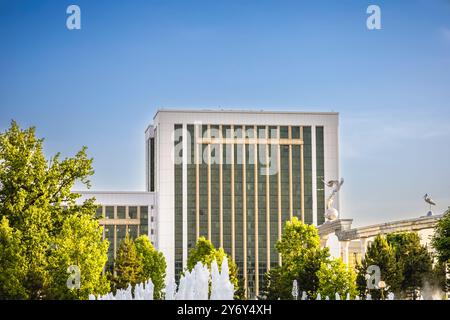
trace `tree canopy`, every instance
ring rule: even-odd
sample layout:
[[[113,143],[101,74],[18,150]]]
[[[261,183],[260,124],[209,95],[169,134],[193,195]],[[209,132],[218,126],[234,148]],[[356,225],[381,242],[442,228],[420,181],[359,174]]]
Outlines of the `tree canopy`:
[[[419,234],[412,232],[406,233],[395,233],[387,235],[387,240],[389,244],[391,244],[394,249],[397,265],[402,275],[403,275],[397,292],[398,296],[408,296],[414,299],[417,298],[416,294],[424,285],[430,279],[433,267],[432,257],[426,246],[421,245]]]
[[[0,296],[5,299],[50,299],[88,298],[88,293],[97,294],[106,293],[109,288],[107,281],[102,272],[106,259],[108,243],[101,238],[102,230],[95,217],[95,206],[92,198],[80,205],[76,205],[76,199],[81,195],[70,192],[76,181],[90,187],[89,178],[93,173],[92,159],[87,157],[85,146],[74,157],[62,159],[59,153],[47,160],[43,151],[43,140],[36,137],[35,128],[21,129],[16,122],[12,121],[10,128],[0,135],[0,210],[1,230],[0,245],[2,258],[0,262]],[[64,280],[68,278],[67,268],[72,265],[77,265],[81,272],[80,288],[70,289]],[[85,261],[82,257],[90,257],[89,261]]]
[[[432,241],[432,245],[436,251],[439,262],[444,263],[450,263],[450,207],[444,214],[442,218],[438,222],[436,226],[434,235]]]
[[[308,296],[314,298],[320,292],[333,298],[336,292],[343,294],[351,293],[352,297],[355,293],[354,280],[356,276],[353,271],[339,260],[330,258],[329,248],[321,248],[319,235],[316,226],[306,224],[300,221],[297,217],[293,217],[291,221],[287,221],[282,234],[281,240],[277,242],[276,247],[278,251],[281,255],[282,263],[280,267],[273,268],[265,275],[266,281],[263,295],[268,299],[292,299],[292,289],[293,281],[297,280],[298,288],[299,292],[306,292]],[[337,279],[339,277],[339,281],[333,281]]]
[[[162,295],[162,291],[165,286],[166,268],[167,266],[165,258],[162,252],[158,252],[154,247],[149,239],[146,235],[142,235],[135,240],[135,244],[138,257],[141,261],[142,265],[143,278],[146,280],[151,279],[154,286],[154,299],[161,299]]]
[[[115,289],[120,289],[127,288],[130,284],[133,288],[137,284],[145,281],[143,265],[143,262],[138,255],[135,244],[128,234],[120,244],[116,254],[114,269],[114,274],[113,281]]]

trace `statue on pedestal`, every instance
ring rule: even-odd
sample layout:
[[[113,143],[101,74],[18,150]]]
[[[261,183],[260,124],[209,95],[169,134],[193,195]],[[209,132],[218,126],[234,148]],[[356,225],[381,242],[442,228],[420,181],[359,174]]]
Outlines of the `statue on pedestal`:
[[[425,202],[429,204],[429,211],[427,212],[427,216],[431,216],[433,215],[432,208],[433,205],[437,205],[436,204],[433,200],[430,195],[426,194],[425,193],[424,198],[423,196]]]
[[[332,221],[336,220],[339,216],[339,213],[337,209],[333,208],[333,203],[336,196],[344,182],[345,181],[342,177],[340,181],[336,180],[331,180],[327,182],[323,181],[327,187],[333,188],[333,190],[327,200],[325,216],[326,221]]]

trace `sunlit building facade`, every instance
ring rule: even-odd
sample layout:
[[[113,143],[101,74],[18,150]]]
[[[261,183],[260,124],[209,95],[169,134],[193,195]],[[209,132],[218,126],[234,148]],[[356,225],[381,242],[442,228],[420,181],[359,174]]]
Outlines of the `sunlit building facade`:
[[[226,111],[176,110],[161,110],[156,113],[152,124],[146,129],[146,171],[147,191],[153,194],[156,213],[155,238],[156,246],[165,254],[168,264],[167,275],[177,277],[186,265],[189,250],[194,247],[198,237],[206,237],[217,247],[222,247],[236,263],[248,297],[258,295],[264,284],[263,274],[271,267],[282,263],[274,245],[280,237],[284,223],[294,216],[309,224],[319,225],[324,222],[325,200],[324,180],[339,179],[338,142],[338,113]],[[339,210],[339,198],[334,205]]]
[[[109,241],[108,254],[108,260],[105,268],[110,271],[113,269],[114,262],[118,248],[127,235],[132,239],[134,239],[141,235],[147,235],[152,243],[156,244],[156,234],[155,230],[156,224],[156,212],[154,202],[154,193],[148,192],[130,192],[110,191],[106,192],[96,191],[77,191],[82,196],[77,200],[80,204],[87,199],[95,198],[97,206],[96,216],[99,220],[99,224],[103,227],[103,238]]]

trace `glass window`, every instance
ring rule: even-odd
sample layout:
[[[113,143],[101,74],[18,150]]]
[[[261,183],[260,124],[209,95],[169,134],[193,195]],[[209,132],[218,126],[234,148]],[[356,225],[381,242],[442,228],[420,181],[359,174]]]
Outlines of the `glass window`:
[[[132,219],[137,219],[137,207],[135,206],[130,206],[129,209],[129,218]]]
[[[105,211],[105,217],[108,219],[114,219],[114,207],[112,206],[106,206]]]
[[[270,126],[269,129],[269,138],[277,138],[278,134],[278,130],[276,126]]]
[[[288,131],[288,127],[286,126],[281,126],[280,129],[280,138],[285,139],[289,137]]]
[[[137,225],[129,225],[128,228],[128,233],[131,239],[136,239],[137,237],[138,230]]]
[[[126,218],[125,211],[126,213],[125,206],[118,206],[117,209],[117,218],[120,219],[124,219]]]
[[[292,137],[292,139],[300,139],[300,127],[296,126],[292,126],[294,127],[291,127],[292,133],[291,131]]]

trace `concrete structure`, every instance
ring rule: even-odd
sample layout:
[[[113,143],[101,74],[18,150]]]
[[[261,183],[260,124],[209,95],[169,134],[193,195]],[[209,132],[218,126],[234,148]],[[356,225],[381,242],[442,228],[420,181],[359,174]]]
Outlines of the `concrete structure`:
[[[354,266],[356,262],[360,262],[364,258],[367,248],[372,242],[376,236],[399,232],[415,232],[419,235],[422,245],[427,245],[431,249],[430,242],[434,232],[434,228],[438,220],[444,215],[440,215],[426,216],[416,218],[396,221],[361,227],[355,228],[351,228],[353,219],[341,219],[323,224],[318,227],[319,235],[321,239],[322,246],[326,246],[328,238],[332,235],[336,235],[339,241],[340,247],[340,255],[345,263]]]
[[[108,240],[110,244],[108,252],[108,262],[107,267],[111,268],[116,255],[116,252],[121,242],[127,233],[129,234],[132,239],[142,234],[148,235],[152,243],[156,243],[157,239],[155,230],[156,226],[155,194],[148,192],[105,192],[75,191],[82,195],[76,202],[80,204],[87,199],[94,198],[98,204],[97,215],[100,219],[100,225],[104,226],[103,234],[104,238]]]
[[[294,215],[307,223],[318,225],[324,222],[325,200],[324,180],[339,179],[338,144],[338,113],[298,112],[269,112],[209,110],[159,110],[146,132],[147,191],[154,192],[157,209],[157,246],[166,256],[168,263],[168,276],[178,276],[186,264],[189,249],[193,247],[198,237],[203,236],[212,241],[216,247],[223,247],[237,264],[249,297],[257,295],[262,285],[264,273],[271,267],[279,264],[280,260],[275,248],[276,241],[280,238],[283,224]],[[335,206],[339,210],[339,199]]]

